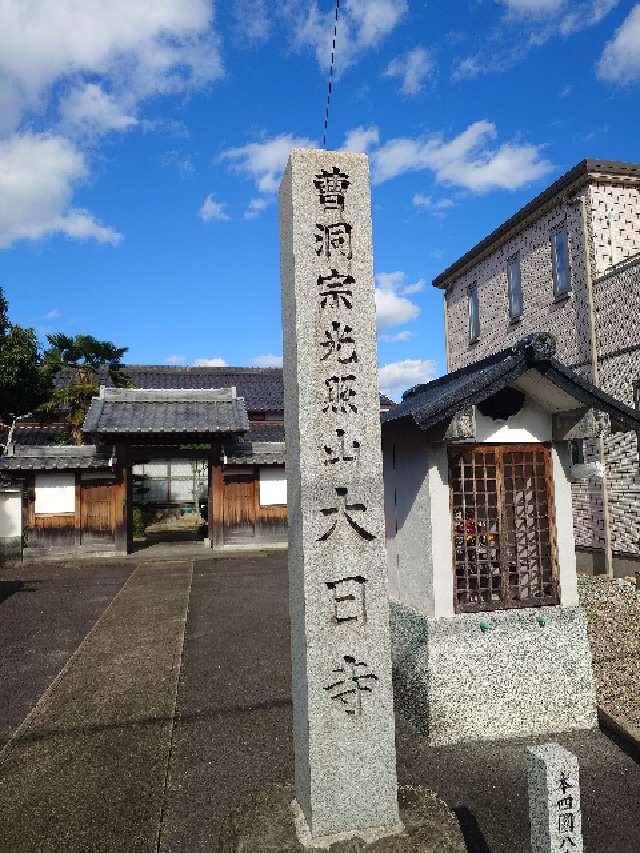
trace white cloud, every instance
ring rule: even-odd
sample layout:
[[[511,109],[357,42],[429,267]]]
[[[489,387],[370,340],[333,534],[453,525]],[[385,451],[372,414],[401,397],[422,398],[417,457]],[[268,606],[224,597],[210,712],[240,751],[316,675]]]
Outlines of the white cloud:
[[[459,80],[472,79],[480,75],[483,71],[487,70],[478,56],[468,56],[459,61],[452,74],[453,80]]]
[[[381,391],[393,399],[398,400],[403,392],[414,385],[426,382],[437,376],[437,366],[434,360],[407,359],[396,362],[389,363],[379,368],[379,387]]]
[[[425,283],[422,279],[408,284],[406,272],[398,271],[393,272],[381,272],[376,274],[376,283],[375,294],[377,327],[381,331],[413,320],[422,312],[419,307],[406,297],[424,290]]]
[[[166,360],[169,365],[180,366],[186,364],[186,358],[184,355],[174,354],[168,356]]]
[[[407,53],[393,59],[389,64],[384,72],[386,77],[398,78],[402,80],[401,91],[407,95],[414,95],[421,91],[427,78],[434,74],[435,64],[430,53],[424,47],[417,47]]]
[[[34,0],[28,3],[0,0],[0,133],[5,137],[0,143],[0,184],[4,193],[0,207],[0,246],[6,246],[18,239],[35,239],[59,232],[74,238],[116,243],[122,236],[116,231],[98,223],[90,211],[72,207],[73,190],[80,181],[88,177],[88,161],[75,138],[86,141],[106,132],[165,127],[170,123],[138,117],[142,101],[153,96],[182,92],[202,87],[223,75],[211,0],[108,0]],[[39,128],[45,119],[49,132],[36,133],[31,130],[34,115]]]
[[[475,122],[453,139],[446,141],[439,135],[424,139],[399,138],[390,140],[372,154],[374,182],[381,183],[409,171],[431,170],[438,181],[446,184],[460,186],[475,192],[483,192],[493,189],[516,189],[547,174],[553,168],[552,164],[542,158],[539,146],[523,143],[504,143],[496,148],[489,145],[498,135],[494,124],[485,120]]]
[[[310,139],[302,137],[296,137],[292,133],[280,135],[257,143],[250,143],[244,146],[227,149],[221,155],[220,159],[231,163],[234,169],[239,172],[247,175],[254,180],[259,191],[265,193],[271,193],[277,191],[281,177],[289,156],[290,151],[294,148],[303,148],[316,147],[317,143]]]
[[[409,300],[402,296],[400,296],[393,291],[376,288],[375,295],[377,325],[379,329],[385,329],[397,325],[405,323],[414,319],[420,314],[420,308]]]
[[[587,2],[583,3],[573,10],[564,15],[560,23],[560,30],[561,34],[566,36],[590,26],[596,25],[608,15],[619,4],[620,0],[590,0]]]
[[[267,0],[233,0],[233,12],[237,28],[241,34],[251,42],[261,42],[267,40],[271,33],[271,21],[268,13]]]
[[[59,309],[54,308],[49,311],[45,314],[44,319],[50,321],[61,317],[61,313]]]
[[[209,192],[198,212],[198,214],[203,221],[220,220],[227,220],[230,218],[225,211],[225,204],[214,200],[213,195]]]
[[[91,133],[100,133],[111,130],[125,130],[137,124],[137,119],[133,116],[128,114],[123,104],[117,102],[113,95],[105,92],[99,84],[89,83],[75,88],[61,101],[60,112],[63,125],[73,129],[78,129]]]
[[[258,216],[272,203],[273,199],[272,197],[256,197],[251,199],[245,212],[244,217],[246,219],[252,219]]]
[[[445,216],[447,211],[455,206],[455,203],[449,198],[434,199],[430,196],[419,193],[415,193],[412,199],[413,205],[422,209],[429,210],[434,216],[441,217]]]
[[[597,66],[597,74],[601,79],[619,83],[629,83],[640,79],[640,4],[636,4],[612,38],[605,46]]]
[[[566,5],[567,0],[500,0],[510,13],[517,16],[536,17],[540,17],[553,16],[563,9]]]
[[[355,62],[366,51],[379,45],[382,40],[392,32],[408,11],[408,0],[347,0],[342,4],[338,24],[336,57],[336,71],[338,75]],[[295,39],[299,48],[312,48],[321,67],[324,71],[329,68],[335,20],[335,11],[320,12],[316,0],[303,4],[294,2],[287,5],[287,14],[293,20]]]
[[[376,274],[376,281],[379,288],[387,290],[393,290],[405,295],[414,294],[422,291],[425,286],[425,281],[420,279],[413,283],[407,283],[407,273],[400,271],[382,272]]]
[[[192,176],[196,172],[190,155],[174,150],[170,150],[163,153],[159,158],[162,166],[167,167],[173,167],[177,170],[181,177],[186,178]]]
[[[492,34],[489,42],[479,51],[472,55],[456,60],[452,74],[454,80],[472,79],[482,74],[501,73],[507,71],[523,60],[533,48],[540,47],[555,37],[568,37],[581,30],[598,24],[619,4],[620,0],[496,0],[508,10],[499,27]]]
[[[87,177],[88,170],[84,155],[67,139],[54,135],[25,133],[15,134],[0,142],[0,197],[2,201],[0,208],[0,248],[5,248],[22,239],[38,239],[54,233],[61,233],[71,237],[115,244],[120,241],[121,235],[113,229],[99,224],[88,211],[70,207],[74,187]]]
[[[20,113],[35,107],[57,82],[86,75],[108,77],[118,92],[137,98],[164,92],[175,92],[214,80],[223,74],[216,35],[213,29],[212,0],[156,0],[152,3],[139,0],[39,0],[31,3],[3,2],[1,7],[0,44],[0,90],[7,86],[18,100]]]
[[[374,145],[378,145],[380,140],[379,132],[378,128],[373,126],[366,128],[361,126],[348,131],[345,135],[345,139],[343,149],[350,152],[365,153]]]
[[[251,366],[266,368],[271,368],[282,367],[283,362],[283,358],[281,355],[267,354],[257,356],[251,360]]]
[[[216,357],[211,358],[202,358],[196,359],[193,363],[193,367],[223,367],[227,366],[227,362],[222,358]]]
[[[381,341],[388,343],[392,343],[405,342],[410,339],[413,335],[412,331],[407,330],[403,330],[399,332],[394,334],[381,334],[379,337]]]

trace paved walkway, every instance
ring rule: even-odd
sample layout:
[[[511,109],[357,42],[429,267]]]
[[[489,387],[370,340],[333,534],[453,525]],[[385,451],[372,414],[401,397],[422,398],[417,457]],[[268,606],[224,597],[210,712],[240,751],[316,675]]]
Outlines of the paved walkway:
[[[0,853],[208,853],[218,850],[218,822],[252,789],[293,780],[293,758],[290,731],[290,675],[285,556],[141,563],[129,561],[26,568],[0,572],[0,711],[0,730],[12,737],[0,757]],[[471,852],[478,853],[528,853],[525,743],[519,742],[431,750],[400,720],[397,729],[399,782],[429,785],[456,810]],[[640,767],[600,732],[557,738],[580,756],[586,849],[591,853],[636,853],[640,848]]]
[[[0,758],[0,838],[5,850],[14,853],[92,851],[151,851],[156,849],[166,780],[180,662],[192,574],[192,563],[174,564],[146,564],[136,569],[6,746]]]

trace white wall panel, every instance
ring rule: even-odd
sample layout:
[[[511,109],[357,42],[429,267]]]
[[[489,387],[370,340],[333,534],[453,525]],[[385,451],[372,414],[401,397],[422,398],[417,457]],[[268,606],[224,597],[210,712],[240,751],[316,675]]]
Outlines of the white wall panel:
[[[278,505],[287,505],[287,484],[286,475],[283,468],[262,467],[260,471],[259,493],[261,506]]]
[[[54,474],[36,474],[35,499],[35,515],[75,513],[76,508],[76,479],[74,473],[56,473]]]

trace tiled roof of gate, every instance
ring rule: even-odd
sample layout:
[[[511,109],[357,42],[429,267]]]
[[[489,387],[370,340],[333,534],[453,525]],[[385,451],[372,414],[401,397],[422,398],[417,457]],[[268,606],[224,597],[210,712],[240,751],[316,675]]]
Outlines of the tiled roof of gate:
[[[245,401],[235,395],[234,389],[136,389],[102,388],[99,396],[93,399],[83,426],[83,433],[100,435],[133,434],[183,434],[188,433],[200,435],[226,433],[245,433],[249,427]]]
[[[10,445],[6,454],[0,457],[0,471],[37,471],[86,470],[107,470],[113,467],[115,452],[114,447],[89,445],[77,446],[30,446]]]
[[[509,385],[529,370],[536,369],[558,387],[587,407],[608,413],[612,419],[629,431],[640,430],[640,413],[601,390],[555,359],[555,339],[550,333],[536,333],[523,338],[512,347],[427,383],[418,385],[406,391],[400,404],[383,416],[383,424],[410,416],[421,429],[427,429],[461,414]]]

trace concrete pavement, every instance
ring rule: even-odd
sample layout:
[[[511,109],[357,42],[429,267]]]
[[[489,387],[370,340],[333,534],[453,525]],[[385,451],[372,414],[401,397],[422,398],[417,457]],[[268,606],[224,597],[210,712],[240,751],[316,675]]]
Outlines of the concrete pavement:
[[[254,790],[293,782],[293,753],[290,732],[290,675],[286,555],[146,563],[106,561],[0,572],[0,651],[0,723],[13,738],[0,756],[0,853],[203,853],[215,848],[224,816]],[[527,853],[526,740],[431,750],[402,720],[397,719],[398,783],[430,787],[456,811],[469,849],[477,853]],[[600,853],[636,853],[640,848],[640,766],[604,735],[595,731],[556,738],[580,758],[586,850]],[[36,709],[22,726],[16,724],[37,701]]]

